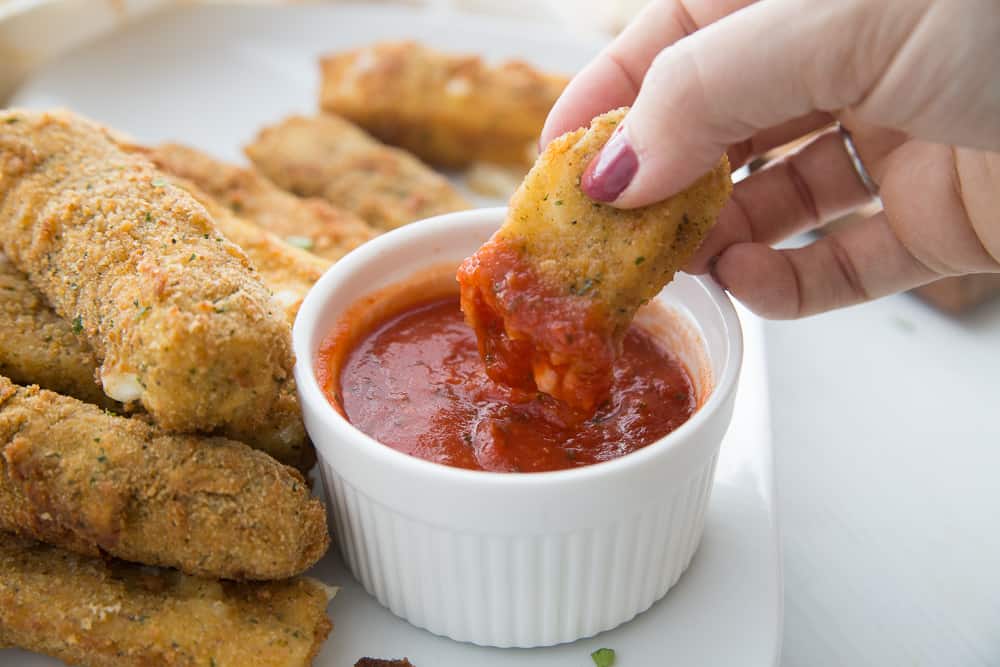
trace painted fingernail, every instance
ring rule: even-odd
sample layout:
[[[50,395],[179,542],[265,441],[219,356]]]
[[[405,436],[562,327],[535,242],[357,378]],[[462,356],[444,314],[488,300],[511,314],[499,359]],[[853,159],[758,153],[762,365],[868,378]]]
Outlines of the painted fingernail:
[[[625,134],[620,128],[612,136],[600,152],[587,167],[581,179],[581,188],[587,196],[594,200],[604,202],[612,202],[623,192],[632,180],[638,168],[638,159],[636,153],[629,143]]]

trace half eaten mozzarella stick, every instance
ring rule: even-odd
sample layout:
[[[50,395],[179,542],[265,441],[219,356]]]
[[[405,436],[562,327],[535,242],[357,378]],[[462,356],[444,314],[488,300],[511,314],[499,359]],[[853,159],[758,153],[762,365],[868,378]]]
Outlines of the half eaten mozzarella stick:
[[[658,293],[693,254],[720,212],[732,189],[728,162],[724,156],[716,168],[682,192],[662,202],[629,211],[591,201],[580,189],[580,177],[588,164],[610,137],[627,110],[619,109],[595,118],[589,128],[570,132],[549,144],[512,198],[506,220],[491,239],[461,265],[458,273],[463,313],[476,332],[488,374],[496,381],[528,391],[543,391],[587,413],[593,412],[608,394],[612,378],[612,366],[621,340],[639,307]]]

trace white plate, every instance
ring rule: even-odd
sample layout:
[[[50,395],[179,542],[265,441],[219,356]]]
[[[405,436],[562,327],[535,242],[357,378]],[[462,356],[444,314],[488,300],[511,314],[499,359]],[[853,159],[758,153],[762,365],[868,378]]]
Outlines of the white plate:
[[[601,43],[568,36],[551,26],[390,6],[273,6],[190,7],[159,15],[70,54],[36,73],[14,97],[14,104],[33,107],[65,106],[130,133],[140,141],[181,140],[232,160],[241,160],[240,148],[261,126],[293,111],[310,112],[316,108],[317,54],[386,38],[412,37],[445,49],[480,52],[490,57],[518,56],[552,70],[575,71],[595,53]],[[489,649],[453,642],[412,627],[377,604],[345,571],[336,552],[329,554],[311,574],[342,589],[329,608],[335,627],[316,664],[349,667],[361,656],[408,657],[419,667],[585,666],[591,664],[588,654],[602,645],[616,649],[619,666],[769,666],[777,663],[781,638],[782,596],[767,388],[760,321],[741,310],[747,340],[743,376],[731,429],[723,445],[702,545],[683,579],[665,598],[630,623],[591,639],[547,649]],[[57,664],[54,660],[14,650],[0,651],[0,663],[36,667]]]

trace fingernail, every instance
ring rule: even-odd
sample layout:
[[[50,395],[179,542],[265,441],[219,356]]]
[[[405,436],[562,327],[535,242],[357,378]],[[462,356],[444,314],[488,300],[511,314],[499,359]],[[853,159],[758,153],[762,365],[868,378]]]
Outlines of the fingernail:
[[[724,282],[720,278],[717,271],[717,265],[719,261],[719,256],[713,256],[708,261],[709,272],[713,279],[724,289],[728,291],[728,288]]]
[[[612,202],[623,192],[632,180],[638,168],[638,159],[621,126],[612,136],[600,152],[587,167],[581,179],[581,188],[587,196],[594,200],[604,202]]]

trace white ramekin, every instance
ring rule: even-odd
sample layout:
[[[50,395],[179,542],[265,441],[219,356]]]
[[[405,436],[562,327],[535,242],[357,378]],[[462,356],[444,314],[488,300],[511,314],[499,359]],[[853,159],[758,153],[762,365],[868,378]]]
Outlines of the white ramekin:
[[[738,317],[724,292],[711,282],[680,273],[658,298],[691,322],[710,368],[689,368],[697,379],[711,376],[711,392],[699,410],[679,429],[641,450],[612,461],[570,470],[525,474],[470,471],[424,461],[383,446],[355,428],[329,404],[315,376],[314,362],[320,345],[344,311],[363,295],[403,280],[419,270],[468,257],[502,223],[504,208],[453,213],[403,227],[366,243],[335,264],[306,296],[294,326],[295,371],[307,429],[316,447],[327,496],[331,528],[345,562],[366,590],[394,613],[434,633],[482,645],[530,647],[573,641],[617,626],[650,607],[668,591],[686,569],[700,541],[719,446],[730,422],[742,352]]]

